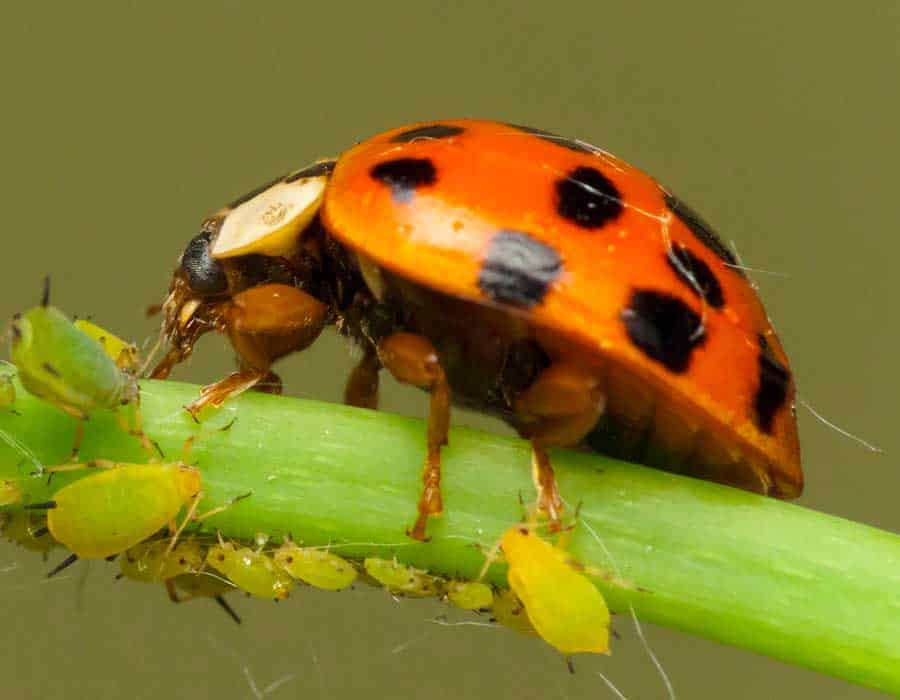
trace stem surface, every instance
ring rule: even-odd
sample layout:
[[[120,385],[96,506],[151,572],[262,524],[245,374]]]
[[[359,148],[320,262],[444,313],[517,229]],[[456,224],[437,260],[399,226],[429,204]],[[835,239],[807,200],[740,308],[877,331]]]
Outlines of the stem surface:
[[[633,609],[640,619],[741,647],[868,686],[900,694],[900,536],[750,493],[590,454],[559,450],[551,455],[569,516],[580,503],[578,523],[568,539],[571,552],[587,566],[605,569],[635,585],[627,589],[596,581],[614,611]],[[173,462],[178,459],[187,436],[198,435],[189,457],[203,472],[205,510],[249,492],[253,495],[203,523],[204,529],[221,531],[224,537],[250,539],[263,532],[279,540],[286,533],[308,545],[331,544],[345,557],[396,556],[399,561],[445,576],[476,578],[490,548],[505,530],[523,518],[519,497],[533,501],[528,443],[463,428],[454,429],[443,455],[445,515],[428,523],[432,541],[421,545],[404,536],[414,517],[425,447],[425,428],[422,421],[342,406],[252,393],[241,396],[197,426],[181,407],[198,394],[198,386],[146,380],[142,385],[143,428]],[[75,421],[17,387],[16,414],[0,410],[0,478],[18,482],[26,501],[45,501],[60,486],[84,474],[59,474],[50,485],[35,470],[67,461],[75,434]],[[124,433],[113,415],[100,412],[88,420],[81,455],[127,461],[147,461],[136,440]],[[486,578],[504,584],[504,566],[494,565]]]

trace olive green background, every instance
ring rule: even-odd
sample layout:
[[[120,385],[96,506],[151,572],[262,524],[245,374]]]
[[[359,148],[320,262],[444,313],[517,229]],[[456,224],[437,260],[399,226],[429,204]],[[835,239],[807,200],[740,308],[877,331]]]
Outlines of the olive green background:
[[[835,422],[881,445],[887,456],[874,455],[799,410],[808,486],[803,505],[899,531],[896,413],[898,208],[900,3],[868,0],[834,9],[831,3],[616,2],[504,2],[256,3],[232,1],[197,3],[40,3],[6,6],[0,28],[3,224],[1,317],[36,303],[42,275],[52,274],[54,301],[72,314],[91,315],[129,338],[148,339],[156,328],[141,311],[163,297],[176,258],[205,213],[263,181],[385,129],[420,119],[474,116],[529,124],[594,142],[657,175],[734,240],[746,265],[767,270],[753,275],[792,359],[802,397]],[[304,591],[280,605],[232,597],[246,623],[239,629],[212,604],[169,605],[161,588],[114,582],[111,565],[78,566],[48,583],[40,558],[5,545],[0,550],[0,679],[2,698],[253,698],[278,679],[289,679],[266,697],[614,698],[598,674],[602,671],[629,698],[664,698],[665,690],[628,617],[619,619],[612,657],[578,659],[575,677],[548,647],[504,630],[433,624],[447,610],[429,601],[395,601],[375,589],[336,594]],[[869,698],[878,694],[729,648],[646,625],[646,635],[682,698]],[[331,334],[307,353],[282,364],[289,393],[338,401],[350,355]],[[227,372],[232,357],[223,340],[209,337],[178,377],[207,382]],[[384,409],[423,414],[424,397],[385,381]],[[502,429],[495,423],[457,412],[458,421]]]

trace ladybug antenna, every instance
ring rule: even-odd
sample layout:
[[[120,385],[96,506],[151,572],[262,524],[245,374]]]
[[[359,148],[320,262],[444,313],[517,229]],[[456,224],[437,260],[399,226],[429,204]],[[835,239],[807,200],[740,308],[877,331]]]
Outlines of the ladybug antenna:
[[[43,289],[40,306],[44,308],[49,307],[50,289],[50,276],[48,275],[44,277],[43,285]]]

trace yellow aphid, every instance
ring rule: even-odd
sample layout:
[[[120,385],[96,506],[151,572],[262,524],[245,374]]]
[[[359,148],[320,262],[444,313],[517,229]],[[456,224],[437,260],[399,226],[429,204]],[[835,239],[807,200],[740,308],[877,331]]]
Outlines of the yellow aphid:
[[[512,590],[522,602],[534,627],[542,638],[565,655],[584,652],[608,653],[610,616],[604,599],[592,582],[579,570],[579,566],[566,551],[543,540],[527,527],[519,526],[508,529],[501,539],[501,546],[509,567],[507,579]]]
[[[286,542],[273,553],[275,563],[294,578],[316,587],[329,590],[339,590],[350,586],[357,577],[357,571],[350,562],[328,551],[312,547],[301,547],[292,542]]]
[[[489,585],[476,581],[464,581],[456,580],[448,583],[446,590],[447,598],[451,604],[459,608],[469,610],[488,610],[494,605],[494,593]]]
[[[365,558],[364,567],[368,575],[383,585],[391,592],[397,594],[418,597],[437,596],[441,591],[441,581],[436,577],[430,575],[425,571],[401,565],[395,560],[390,560],[375,558]]]
[[[74,326],[84,333],[98,342],[103,348],[108,357],[121,369],[135,372],[138,368],[138,350],[134,344],[128,343],[104,328],[84,319],[78,319],[73,322]]]
[[[206,560],[207,564],[225,576],[239,588],[256,597],[279,600],[287,598],[294,583],[293,579],[283,570],[276,566],[271,558],[262,552],[253,550],[247,547],[236,547],[233,543],[221,541],[209,549]]]
[[[181,541],[169,552],[170,541],[166,539],[142,543],[130,548],[118,559],[122,575],[133,580],[150,583],[163,583],[180,575],[194,573],[200,570],[204,561],[202,549],[195,541]]]
[[[66,465],[50,468],[51,472],[70,471],[93,468],[101,471],[65,486],[55,493],[52,501],[39,507],[49,508],[47,515],[48,528],[55,538],[81,559],[102,559],[122,552],[142,542],[173,521],[181,510],[190,506],[200,495],[201,479],[199,471],[182,463],[126,464],[96,459],[89,463]]]

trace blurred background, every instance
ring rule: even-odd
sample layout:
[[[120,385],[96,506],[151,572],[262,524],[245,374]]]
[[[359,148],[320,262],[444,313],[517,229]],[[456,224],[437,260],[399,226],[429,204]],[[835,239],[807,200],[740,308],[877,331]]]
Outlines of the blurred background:
[[[252,3],[218,2],[19,3],[5,7],[1,30],[4,221],[0,318],[37,303],[42,276],[52,274],[54,301],[71,314],[90,315],[126,337],[144,342],[156,331],[142,309],[162,299],[179,253],[205,214],[259,183],[388,128],[416,120],[468,116],[529,124],[598,144],[655,175],[712,221],[750,268],[793,362],[802,398],[835,423],[884,447],[887,456],[874,455],[799,409],[808,487],[802,505],[892,530],[900,530],[896,388],[898,384],[895,258],[900,250],[898,206],[900,3],[842,5],[768,0],[746,3],[683,0],[677,3],[509,2]],[[445,608],[431,602],[395,600],[375,589],[330,595],[309,590],[279,605],[233,598],[246,622],[239,629],[212,604],[169,605],[160,587],[115,583],[112,565],[78,566],[48,583],[41,558],[4,544],[0,549],[1,671],[5,698],[325,698],[374,697],[613,698],[598,673],[603,673],[629,698],[665,698],[665,687],[627,617],[619,619],[612,657],[579,660],[573,677],[550,647],[504,630],[433,623]],[[879,694],[757,656],[647,625],[645,634],[682,698],[872,698]],[[331,335],[280,366],[289,394],[339,401],[350,358],[342,343]],[[207,338],[178,378],[201,382],[218,378],[231,367],[231,354],[220,338]],[[385,380],[384,409],[424,416],[424,396]],[[457,411],[457,421],[502,431],[496,423]]]

